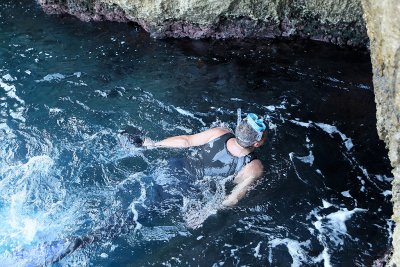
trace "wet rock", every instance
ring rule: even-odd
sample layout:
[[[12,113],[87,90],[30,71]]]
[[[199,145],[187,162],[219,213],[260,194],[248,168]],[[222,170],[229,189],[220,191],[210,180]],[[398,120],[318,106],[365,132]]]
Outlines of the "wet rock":
[[[400,220],[400,66],[400,5],[398,0],[385,0],[381,1],[369,0],[362,0],[363,8],[365,13],[364,17],[367,25],[368,33],[370,40],[371,58],[373,67],[373,78],[375,97],[377,112],[377,127],[380,138],[384,140],[389,151],[389,158],[393,167],[393,171],[394,179],[392,183],[392,199],[394,206],[394,211],[393,218],[396,224],[393,237],[393,255],[391,261],[387,266],[400,266],[400,230],[399,226]]]
[[[43,7],[44,11],[50,14],[70,14],[79,18],[84,21],[89,21],[91,20],[100,21],[104,20],[122,22],[128,22],[127,16],[122,8],[116,4],[111,4],[100,1],[78,0],[71,1],[63,0],[38,0],[38,3]]]
[[[131,21],[137,23],[156,38],[172,37],[176,38],[187,37],[196,39],[201,38],[262,38],[299,36],[341,45],[348,44],[355,46],[365,46],[369,43],[362,15],[361,0],[346,0],[342,1],[330,0],[319,1],[315,0],[302,0],[290,1],[278,0],[274,1],[260,0],[255,1],[251,0],[201,0],[197,1],[177,0],[146,1],[114,0],[37,0],[46,12],[53,14],[60,14],[67,13],[75,16],[85,21],[92,20],[105,20],[125,22]]]

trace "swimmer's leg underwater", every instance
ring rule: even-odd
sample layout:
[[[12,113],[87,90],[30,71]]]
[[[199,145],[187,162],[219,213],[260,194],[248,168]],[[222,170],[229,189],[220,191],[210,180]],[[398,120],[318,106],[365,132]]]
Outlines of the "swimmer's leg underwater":
[[[30,266],[47,266],[57,262],[68,256],[77,250],[85,247],[96,242],[102,242],[112,240],[134,231],[143,223],[147,226],[157,225],[163,221],[162,210],[169,210],[174,206],[176,201],[181,201],[181,199],[178,200],[176,196],[166,193],[162,186],[158,185],[154,185],[149,189],[145,207],[137,207],[139,214],[135,215],[132,211],[116,213],[101,226],[85,235],[79,236],[72,236],[62,240],[44,243],[34,248],[14,252],[14,257]],[[137,222],[138,220],[137,216],[139,216],[140,223]]]
[[[59,261],[68,256],[77,250],[85,247],[96,242],[103,242],[112,240],[134,231],[140,227],[142,223],[146,226],[158,225],[163,222],[163,210],[170,210],[177,200],[177,197],[166,192],[163,187],[159,185],[151,184],[147,190],[146,200],[144,206],[138,205],[134,210],[139,214],[135,214],[130,210],[126,212],[117,212],[102,225],[85,235],[77,236],[72,236],[61,240],[44,243],[33,248],[20,250],[12,253],[17,262],[23,262],[25,266],[48,266]],[[121,198],[128,197],[124,191],[124,196],[120,195]],[[150,182],[154,177],[147,177]],[[129,191],[125,186],[124,190]],[[124,203],[128,204],[129,200]],[[134,186],[135,184],[130,185]]]
[[[128,212],[125,214],[115,214],[106,225],[94,230],[87,235],[70,237],[63,240],[55,241],[48,243],[44,243],[30,250],[22,250],[14,253],[15,257],[28,261],[32,258],[33,262],[29,266],[49,265],[57,262],[76,251],[77,249],[85,247],[85,246],[101,240],[110,240],[120,236],[123,234],[128,232],[136,227],[137,225],[132,212]],[[143,143],[142,133],[139,129],[129,126],[119,134],[127,136],[130,143],[137,147],[141,147]]]
[[[79,236],[74,236],[61,240],[48,243],[44,243],[34,248],[14,252],[14,257],[19,261],[26,263],[26,266],[47,266],[57,262],[77,250],[95,242],[114,239],[135,229],[137,225],[132,211],[125,214],[122,213],[116,214],[109,219],[105,226],[100,227],[85,235]]]
[[[72,236],[62,240],[44,243],[34,248],[21,250],[13,253],[13,256],[27,264],[26,266],[46,266],[58,262],[75,251],[86,246],[99,241],[111,240],[136,229],[140,225],[137,221],[137,215],[133,214],[131,210],[127,212],[120,212],[115,214],[109,219],[105,225],[98,228],[85,235],[79,236]],[[171,210],[172,206],[180,208],[182,200],[182,195],[171,194],[169,190],[160,185],[154,184],[148,188],[145,204],[146,208],[140,208],[140,221],[152,225],[159,224],[162,216],[158,213],[163,210]],[[125,135],[132,144],[137,147],[141,147],[143,143],[142,133],[134,127],[129,127],[119,134]],[[181,182],[186,181],[178,187],[185,188],[190,191],[186,177],[181,177]],[[173,158],[169,164],[180,167],[181,162]],[[127,191],[121,194],[125,196],[121,198],[126,198]],[[147,180],[154,180],[150,176]]]

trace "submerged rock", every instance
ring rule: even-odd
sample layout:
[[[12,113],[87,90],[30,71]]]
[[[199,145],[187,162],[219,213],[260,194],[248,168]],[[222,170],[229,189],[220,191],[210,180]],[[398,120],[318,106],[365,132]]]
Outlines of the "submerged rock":
[[[272,1],[260,0],[256,1],[244,0],[239,1],[233,0],[201,0],[197,1],[177,0],[146,1],[134,0],[37,0],[46,12],[56,14],[68,13],[85,21],[92,20],[105,20],[125,22],[129,21],[136,22],[154,37],[161,38],[167,37],[212,38],[240,38],[249,37],[254,38],[298,36],[332,43],[341,45],[364,46],[368,45],[368,40],[362,15],[361,0],[347,0],[343,1],[331,0],[304,0],[288,1],[278,0]]]
[[[400,66],[400,4],[398,0],[387,0],[381,1],[367,0],[363,0],[364,16],[367,24],[368,34],[370,38],[371,57],[373,68],[373,79],[375,95],[375,100],[377,107],[377,123],[378,133],[381,139],[384,140],[389,150],[389,158],[394,169],[392,171],[394,176],[392,192],[392,199],[394,206],[394,213],[393,218],[397,226],[400,222]],[[393,241],[394,250],[390,266],[400,265],[400,229],[398,225],[394,230]]]

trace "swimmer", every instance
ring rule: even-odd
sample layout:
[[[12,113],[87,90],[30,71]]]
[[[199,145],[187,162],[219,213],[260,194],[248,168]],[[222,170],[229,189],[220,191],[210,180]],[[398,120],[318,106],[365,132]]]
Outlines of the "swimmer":
[[[263,163],[258,159],[256,159],[253,152],[265,143],[267,134],[266,125],[262,119],[253,113],[249,113],[246,117],[242,119],[240,113],[238,109],[238,122],[234,135],[229,129],[223,128],[214,128],[192,135],[182,135],[170,137],[160,141],[153,141],[149,138],[145,138],[142,145],[149,148],[154,147],[177,148],[200,147],[199,155],[204,167],[204,174],[209,175],[216,175],[224,177],[234,176],[233,182],[235,186],[229,195],[223,200],[222,205],[226,207],[231,207],[237,204],[239,200],[243,198],[255,181],[261,177],[263,170]]]
[[[262,162],[254,157],[254,151],[265,143],[267,134],[266,125],[262,119],[253,113],[249,113],[243,120],[238,110],[238,122],[234,134],[229,129],[223,128],[214,128],[192,135],[183,135],[170,137],[160,141],[153,141],[147,137],[143,140],[141,131],[133,127],[129,127],[120,134],[127,136],[130,143],[137,147],[156,148],[162,147],[169,148],[180,148],[199,147],[199,152],[197,158],[201,164],[195,166],[204,168],[203,174],[209,176],[215,176],[224,177],[233,176],[233,182],[235,186],[227,197],[223,200],[222,205],[226,207],[231,207],[237,204],[239,200],[243,198],[254,182],[262,176],[263,170]],[[132,213],[117,214],[108,222],[102,227],[100,227],[83,236],[71,237],[67,239],[43,244],[30,250],[14,251],[14,256],[34,266],[49,265],[59,261],[72,253],[76,250],[92,243],[98,240],[108,240],[113,239],[136,228],[137,224]]]

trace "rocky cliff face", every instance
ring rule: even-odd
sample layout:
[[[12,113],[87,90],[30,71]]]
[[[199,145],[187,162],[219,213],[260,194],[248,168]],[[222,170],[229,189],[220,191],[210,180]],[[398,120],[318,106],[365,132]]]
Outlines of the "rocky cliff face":
[[[131,21],[138,23],[154,37],[227,38],[236,38],[251,37],[256,38],[286,36],[296,36],[329,42],[341,45],[364,46],[368,45],[368,40],[362,15],[361,0],[298,0],[292,1],[284,0],[192,0],[43,0],[37,0],[47,13],[68,13],[76,16],[84,20],[98,20]]]
[[[400,15],[400,2],[397,0],[383,0],[379,1],[371,0],[362,0],[364,12],[364,17],[367,24],[368,34],[370,38],[371,57],[373,68],[373,79],[375,95],[375,99],[377,106],[377,127],[380,138],[384,140],[389,150],[389,156],[393,169],[394,178],[392,192],[392,198],[394,205],[394,213],[393,218],[396,224],[399,225],[400,221]],[[393,242],[394,249],[391,266],[400,265],[400,227],[398,225],[394,231]]]

